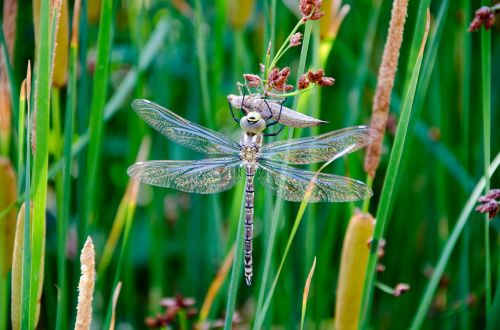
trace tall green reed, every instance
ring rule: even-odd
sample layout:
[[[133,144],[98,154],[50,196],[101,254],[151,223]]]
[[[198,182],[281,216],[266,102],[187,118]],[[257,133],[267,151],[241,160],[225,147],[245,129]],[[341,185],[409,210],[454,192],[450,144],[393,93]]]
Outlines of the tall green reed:
[[[399,166],[404,150],[406,135],[406,131],[409,123],[418,79],[429,28],[430,20],[430,15],[427,11],[427,21],[424,35],[421,41],[418,55],[415,59],[415,64],[410,66],[414,67],[411,77],[411,82],[406,93],[394,144],[391,153],[387,171],[376,216],[376,222],[373,239],[371,245],[363,293],[362,305],[360,317],[360,329],[366,329],[369,321],[369,313],[371,309],[371,304],[375,279],[375,271],[377,260],[377,253],[380,241],[384,233],[385,226],[388,219],[390,205],[392,201],[392,195],[397,177],[399,174]]]
[[[109,67],[111,56],[111,49],[113,34],[113,0],[103,0],[101,10],[99,27],[97,57],[93,80],[92,99],[90,112],[89,131],[89,146],[87,158],[87,179],[85,191],[85,211],[79,229],[79,241],[81,246],[88,235],[89,227],[96,218],[96,200],[98,192],[98,177],[100,165],[101,153],[104,130],[104,122],[103,118],[107,93],[109,73]]]
[[[23,327],[34,328],[36,323],[35,317],[37,301],[38,296],[37,292],[43,271],[41,263],[41,255],[44,249],[44,237],[47,184],[49,132],[50,93],[51,79],[51,50],[49,0],[46,0],[41,3],[40,16],[39,41],[37,45],[37,55],[35,79],[35,105],[34,116],[35,126],[33,167],[33,226],[29,235],[25,235],[26,238],[32,237],[32,254],[29,287],[29,314],[23,314]],[[29,201],[26,208],[29,212]],[[25,239],[26,243],[30,239]]]
[[[482,27],[481,32],[481,66],[482,78],[481,76],[482,100],[483,128],[483,160],[485,183],[485,192],[490,191],[490,176],[488,171],[488,167],[490,163],[491,153],[491,93],[491,32]],[[492,288],[491,271],[490,234],[490,223],[487,213],[484,217],[484,233],[485,255],[485,305],[486,319],[490,314],[492,301],[491,292]],[[492,1],[486,0],[481,2],[486,5],[490,5]]]

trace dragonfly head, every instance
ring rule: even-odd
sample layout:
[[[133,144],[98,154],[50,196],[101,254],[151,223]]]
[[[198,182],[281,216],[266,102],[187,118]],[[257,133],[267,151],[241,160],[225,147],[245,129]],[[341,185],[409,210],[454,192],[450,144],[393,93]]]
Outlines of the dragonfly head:
[[[266,123],[259,112],[250,111],[247,115],[242,118],[241,117],[240,124],[241,128],[246,132],[256,133],[261,132],[266,128]]]

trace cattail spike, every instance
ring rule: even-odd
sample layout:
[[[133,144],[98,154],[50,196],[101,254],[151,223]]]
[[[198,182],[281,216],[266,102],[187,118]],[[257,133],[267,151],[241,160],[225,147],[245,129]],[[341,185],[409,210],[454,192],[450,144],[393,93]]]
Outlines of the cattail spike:
[[[78,301],[76,322],[75,325],[75,330],[89,330],[92,317],[92,304],[95,281],[95,253],[92,241],[89,235],[81,252],[80,260],[81,264],[81,275],[78,288],[79,292]]]
[[[399,54],[402,41],[405,21],[407,12],[408,0],[394,0],[392,10],[389,30],[379,71],[376,93],[375,93],[370,126],[378,132],[376,138],[370,143],[368,147],[364,165],[365,170],[371,178],[374,178],[376,170],[378,167],[380,160],[383,139],[389,111],[390,98],[397,69]]]

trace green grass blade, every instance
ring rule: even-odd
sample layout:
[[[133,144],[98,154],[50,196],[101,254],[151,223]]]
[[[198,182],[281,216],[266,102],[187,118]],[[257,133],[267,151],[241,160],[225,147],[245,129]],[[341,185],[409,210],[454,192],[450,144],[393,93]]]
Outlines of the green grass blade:
[[[107,92],[113,30],[113,0],[103,0],[101,10],[98,39],[96,66],[93,82],[92,98],[89,125],[89,142],[87,170],[87,179],[85,191],[85,211],[79,232],[80,242],[82,246],[88,234],[88,226],[92,223],[96,216],[95,211],[95,202],[97,191],[97,178],[100,165],[101,152],[104,129],[104,122],[103,117]]]
[[[58,256],[57,260],[59,297],[57,306],[56,329],[66,329],[68,322],[67,307],[68,303],[66,261],[66,237],[68,226],[70,219],[71,191],[71,149],[74,132],[74,127],[77,99],[77,77],[78,55],[78,33],[79,11],[80,1],[75,2],[74,19],[73,29],[77,30],[72,32],[72,38],[70,46],[69,61],[69,72],[66,103],[66,108],[64,130],[64,137],[63,156],[64,166],[62,172],[62,196],[61,217],[58,222]]]
[[[44,250],[44,235],[47,189],[48,154],[49,136],[49,124],[51,73],[51,54],[49,1],[46,0],[41,2],[40,17],[40,37],[37,47],[37,51],[35,101],[36,106],[35,117],[36,126],[35,137],[35,143],[33,175],[33,203],[34,205],[32,235],[27,237],[32,237],[32,264],[30,276],[30,290],[29,303],[30,301],[28,328],[31,329],[35,327],[36,319],[36,308],[38,296],[37,292],[43,270],[41,262],[42,254]],[[29,210],[29,204],[26,204],[26,209]]]
[[[235,243],[235,253],[233,261],[230,280],[229,285],[225,316],[224,327],[225,330],[229,330],[233,328],[233,318],[235,306],[236,298],[238,290],[239,284],[241,282],[241,278],[243,261],[243,242],[245,207],[245,196],[243,193],[243,197],[241,202],[241,206]]]
[[[431,305],[434,293],[444,272],[446,266],[459,237],[464,228],[469,217],[478,199],[486,185],[486,180],[484,176],[477,184],[474,189],[462,210],[441,254],[439,260],[434,269],[431,277],[423,295],[411,325],[410,330],[416,330],[421,328],[427,312]],[[500,164],[500,152],[488,167],[487,176],[491,176],[496,170]]]
[[[481,45],[482,99],[483,127],[483,148],[485,185],[484,189],[486,194],[490,189],[490,178],[488,174],[488,167],[490,163],[490,157],[491,149],[490,145],[491,135],[491,73],[491,32],[482,27],[481,30]],[[485,306],[486,318],[488,318],[491,312],[492,297],[491,296],[491,265],[489,229],[490,225],[488,214],[484,214],[484,233],[485,255]],[[491,5],[491,0],[481,2],[485,5]]]
[[[414,70],[411,76],[411,82],[404,99],[403,106],[393,147],[391,153],[387,172],[382,190],[381,197],[377,212],[375,229],[369,257],[364,286],[361,312],[360,319],[360,329],[366,329],[368,326],[374,283],[375,285],[375,272],[377,260],[378,245],[383,236],[386,223],[388,221],[390,205],[392,200],[392,195],[398,175],[400,175],[399,166],[403,154],[405,143],[407,129],[410,121],[412,108],[422,60],[423,52],[425,47],[430,20],[428,11],[428,17],[424,35],[421,41],[419,55],[415,60]]]

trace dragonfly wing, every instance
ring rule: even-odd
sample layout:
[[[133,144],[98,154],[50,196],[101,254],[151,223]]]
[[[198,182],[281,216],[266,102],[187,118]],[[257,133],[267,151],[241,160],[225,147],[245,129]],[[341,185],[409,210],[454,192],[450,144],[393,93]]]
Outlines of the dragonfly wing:
[[[308,164],[322,161],[326,161],[336,157],[337,155],[341,155],[355,151],[367,145],[373,139],[376,134],[374,130],[366,126],[355,126],[334,131],[317,136],[294,139],[282,141],[278,141],[264,145],[261,149],[261,158],[271,159],[293,164]]]
[[[238,154],[240,150],[239,144],[231,140],[219,133],[191,122],[183,118],[171,111],[151,101],[141,99],[132,101],[132,107],[149,125],[171,140],[181,145],[196,151],[211,154]]]
[[[189,161],[165,160],[141,162],[136,163],[128,168],[127,172],[129,176],[144,183],[178,190],[193,193],[208,194],[220,192],[228,189],[235,185],[241,177],[240,168],[240,160],[233,157],[224,157],[201,160]]]
[[[313,172],[291,167],[277,162],[263,160],[259,162],[260,173],[256,176],[263,185],[275,191],[279,197],[289,201],[299,202],[303,200],[307,190],[313,181],[311,197],[308,202],[343,202],[354,201],[368,198],[372,196],[372,190],[361,182],[350,178],[329,174],[321,173],[317,174]]]

